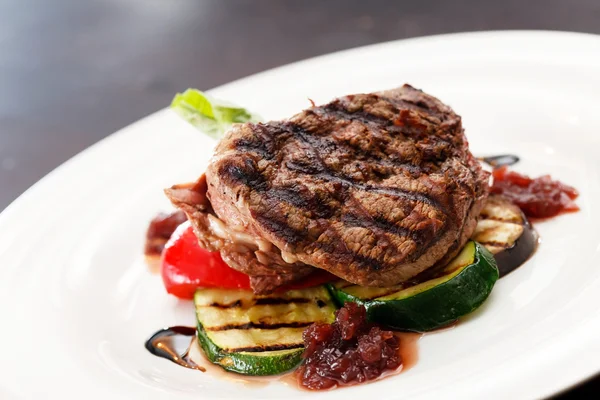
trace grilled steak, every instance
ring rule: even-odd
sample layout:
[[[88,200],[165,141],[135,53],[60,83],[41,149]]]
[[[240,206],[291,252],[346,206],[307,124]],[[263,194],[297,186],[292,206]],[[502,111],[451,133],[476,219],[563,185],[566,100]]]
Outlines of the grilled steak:
[[[322,106],[311,107],[288,120],[258,124],[248,123],[235,126],[220,143],[206,173],[207,197],[201,201],[173,202],[188,214],[204,247],[223,251],[224,247],[212,244],[202,229],[204,216],[211,215],[234,232],[242,232],[255,240],[255,249],[262,243],[278,256],[277,262],[264,264],[258,255],[254,261],[263,264],[257,271],[237,259],[235,246],[228,246],[226,263],[251,275],[265,275],[269,270],[276,277],[283,266],[291,280],[296,269],[302,277],[313,267],[324,269],[352,283],[368,286],[391,286],[411,278],[433,266],[445,263],[457,254],[474,230],[477,217],[488,192],[488,176],[470,153],[459,116],[437,99],[407,85],[397,89],[376,93],[345,96]],[[263,285],[262,291],[272,290],[276,283]]]

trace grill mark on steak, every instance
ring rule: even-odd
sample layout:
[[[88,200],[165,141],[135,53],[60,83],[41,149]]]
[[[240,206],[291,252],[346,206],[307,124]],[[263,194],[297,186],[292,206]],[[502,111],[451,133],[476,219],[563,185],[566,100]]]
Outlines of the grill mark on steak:
[[[421,202],[445,211],[445,209],[433,196],[410,191],[382,186],[365,185],[333,171],[325,165],[317,149],[332,147],[328,144],[323,145],[323,139],[311,135],[300,125],[290,122],[289,125],[295,137],[301,139],[303,143],[310,145],[307,156],[315,161],[311,166],[310,172],[304,168],[294,169],[295,165],[289,163],[285,165],[290,169],[305,173],[310,173],[327,181],[336,181],[342,184],[342,187],[353,187],[365,191],[408,199],[416,203]],[[340,220],[345,224],[352,227],[359,227],[373,230],[380,240],[385,240],[381,235],[381,230],[386,231],[409,238],[415,242],[417,246],[424,249],[413,253],[411,260],[418,259],[426,249],[422,246],[427,242],[426,237],[429,232],[412,230],[408,228],[398,226],[384,218],[373,218],[363,209],[362,215],[350,214],[344,214]],[[291,196],[285,192],[281,192],[276,189],[271,189],[270,193],[280,201],[285,201],[299,209],[316,211],[317,215],[322,218],[329,218],[334,210],[328,207],[327,212],[322,212],[323,203],[311,201],[302,195],[299,190],[292,193],[298,196]],[[352,252],[352,257],[367,264],[372,268],[378,270],[382,268],[382,264],[380,260]],[[347,112],[339,116],[349,120]],[[372,120],[378,120],[378,116],[373,116]],[[356,204],[356,209],[363,208]],[[291,234],[287,231],[286,238]]]
[[[344,109],[334,108],[330,108],[328,104],[324,109],[327,113],[322,110],[316,109],[306,111],[325,120],[342,120],[350,122],[354,121],[358,121],[364,124],[368,124],[372,125],[378,123],[386,126],[387,130],[396,131],[400,130],[386,119],[363,111],[358,111],[351,113]],[[393,158],[385,159],[378,155],[371,152],[365,153],[353,148],[357,160],[374,158],[376,162],[384,166],[395,168],[399,168],[408,172],[412,175],[418,175],[423,172],[423,168],[408,162],[403,162]],[[312,139],[328,139],[321,136],[314,137],[308,136]],[[385,153],[385,149],[381,149],[382,155],[390,156]],[[296,124],[295,127],[302,130],[304,129]],[[302,137],[306,140],[306,134]],[[331,144],[327,147],[333,147]],[[313,143],[309,143],[315,147]],[[375,128],[379,128],[377,125]]]
[[[428,233],[420,230],[412,230],[408,228],[399,226],[392,222],[380,217],[374,217],[363,213],[361,216],[353,214],[345,214],[342,218],[342,222],[349,227],[358,227],[373,230],[377,235],[379,240],[387,240],[381,236],[381,232],[390,232],[399,236],[409,238],[414,241],[417,246],[421,246],[426,245],[426,234]]]
[[[265,143],[257,140],[239,139],[234,142],[234,146],[237,148],[248,152],[251,151],[255,153],[263,158],[267,160],[273,159],[274,155],[265,144]]]
[[[308,145],[307,156],[310,162],[300,164],[287,161],[286,166],[290,170],[312,175],[328,180],[356,187],[362,190],[404,198],[417,202],[424,202],[434,207],[442,208],[440,203],[428,195],[389,187],[366,185],[334,171],[327,167],[323,160],[319,151],[329,151],[333,146],[326,138],[309,135],[305,129],[296,123],[289,122],[283,126],[290,128],[294,137],[300,139],[304,144]],[[229,175],[232,181],[236,180],[254,188],[258,191],[266,190],[268,186],[263,176],[246,162],[252,172],[245,175],[243,170],[238,167],[232,166],[222,171],[224,177]],[[304,201],[303,197],[296,198],[276,189],[271,189],[274,195],[298,208],[309,210],[316,205],[309,201]],[[259,144],[254,145],[250,140],[240,140],[243,150],[251,150],[268,159],[273,159],[272,149],[268,150]],[[388,159],[383,165],[402,168],[413,174],[423,172],[418,166],[402,162],[398,163]],[[338,110],[340,119],[352,120],[352,115],[346,111]],[[324,219],[331,215],[331,210],[316,210],[316,214]],[[366,120],[378,121],[383,118],[364,112]],[[377,162],[382,162],[378,157]],[[443,213],[448,210],[442,209]],[[262,131],[265,126],[261,126]]]
[[[320,161],[318,167],[318,172],[313,175],[326,181],[335,181],[361,190],[366,191],[400,197],[417,202],[424,202],[433,207],[442,208],[441,204],[435,199],[429,195],[421,193],[405,190],[398,188],[382,186],[375,186],[362,183],[341,174],[328,168],[324,163],[320,155],[314,158]],[[320,141],[311,135],[309,136],[304,128],[294,123],[290,123],[290,127],[293,131],[296,137],[312,147],[313,150],[325,148],[328,146],[321,146]],[[306,172],[299,169],[298,172]]]
[[[423,250],[434,241],[439,239],[439,235],[436,235],[436,230],[443,229],[447,222],[444,222],[442,226],[435,227],[435,221],[431,220],[419,229],[411,229],[406,227],[400,226],[394,221],[390,221],[380,214],[372,215],[360,202],[353,198],[353,208],[363,216],[350,213],[345,214],[343,220],[345,225],[364,228],[371,230],[377,235],[380,244],[389,242],[385,235],[386,232],[409,238],[415,243],[416,249],[407,258],[408,261],[413,261],[422,255]],[[412,211],[406,214],[410,215]]]
[[[281,131],[276,135],[272,137],[267,133],[267,126],[259,122],[256,126],[257,135],[252,138],[239,138],[234,140],[232,148],[234,148],[253,152],[267,160],[272,160],[275,156],[276,150],[279,142],[286,139],[289,135],[286,131]]]
[[[220,173],[224,178],[229,180],[232,183],[240,183],[251,187],[258,192],[268,190],[269,186],[267,181],[257,168],[254,160],[248,158],[244,160],[244,166],[242,167],[236,164],[230,162],[226,162],[222,165]]]
[[[252,214],[255,219],[264,225],[267,229],[280,235],[285,241],[291,245],[294,245],[303,241],[308,236],[306,231],[304,230],[295,229],[287,223],[287,218],[288,214],[281,212],[278,205],[273,205],[271,201],[271,211],[268,215],[255,213]]]
[[[391,133],[396,134],[402,134],[409,137],[421,138],[427,135],[420,130],[415,128],[415,121],[411,121],[412,117],[408,110],[418,111],[421,109],[431,112],[430,108],[419,107],[412,103],[400,100],[397,101],[381,95],[379,99],[384,100],[394,105],[398,113],[399,117],[393,120],[388,119],[371,113],[362,109],[350,112],[345,107],[342,101],[333,101],[322,108],[335,118],[343,119],[349,121],[358,121],[365,124],[374,125],[378,128],[382,125]],[[442,136],[437,136],[436,140],[450,146],[452,143]],[[428,120],[428,122],[435,122],[420,113],[419,117]],[[420,166],[411,165],[419,172],[421,172]],[[418,124],[417,128],[427,128],[424,124]],[[327,114],[320,114],[326,117]]]
[[[336,208],[325,202],[320,200],[318,194],[311,193],[306,187],[300,186],[283,186],[281,187],[271,189],[270,194],[278,200],[294,206],[299,209],[303,209],[310,212],[318,218],[329,218],[333,216],[336,211]]]
[[[367,266],[373,270],[376,271],[380,271],[384,269],[384,264],[379,260],[372,257],[356,254],[352,257],[356,260],[360,262],[360,264]]]
[[[323,106],[322,109],[338,118],[349,120],[356,120],[368,124],[384,125],[388,127],[399,127],[394,122],[396,120],[391,120],[364,110],[363,108],[356,110],[348,111],[346,107],[347,106],[343,100],[337,99]],[[419,107],[413,103],[402,100],[395,100],[385,96],[377,96],[372,99],[379,101],[385,101],[394,105],[398,111],[405,109],[409,109],[418,110],[424,107]],[[354,99],[350,96],[347,96],[350,100]],[[425,108],[425,110],[429,112],[430,110]]]
[[[388,231],[400,236],[413,238],[413,234],[416,238],[416,233],[407,228],[397,226],[393,222],[382,219],[379,220],[363,212],[361,215],[350,213],[343,215],[341,221],[346,225],[350,227],[356,227],[372,229],[379,231],[383,230]]]

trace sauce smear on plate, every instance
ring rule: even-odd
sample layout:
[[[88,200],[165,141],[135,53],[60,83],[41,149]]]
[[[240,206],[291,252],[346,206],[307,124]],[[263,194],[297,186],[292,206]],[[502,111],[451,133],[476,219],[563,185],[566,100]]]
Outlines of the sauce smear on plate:
[[[205,368],[196,364],[188,357],[189,347],[182,356],[178,348],[177,340],[183,338],[187,338],[187,343],[189,343],[189,337],[196,337],[196,327],[176,326],[173,327],[165,328],[158,331],[149,338],[145,344],[146,349],[151,353],[156,356],[167,359],[179,365],[187,368],[199,370],[205,372]]]

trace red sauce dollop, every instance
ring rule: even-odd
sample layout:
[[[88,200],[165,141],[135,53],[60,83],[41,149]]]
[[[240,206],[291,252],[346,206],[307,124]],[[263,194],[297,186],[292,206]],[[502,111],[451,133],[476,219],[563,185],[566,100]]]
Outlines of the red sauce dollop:
[[[314,390],[320,390],[353,383],[360,383],[377,378],[386,370],[395,370],[401,366],[402,360],[399,353],[400,341],[391,331],[385,331],[367,321],[365,307],[354,303],[346,303],[344,307],[337,311],[335,323],[331,324],[322,323],[314,324],[305,330],[303,336],[306,349],[304,355],[304,362],[297,371],[299,382],[304,387]]]
[[[531,178],[509,170],[506,166],[494,170],[493,173],[494,182],[491,188],[491,193],[504,195],[517,205],[527,216],[537,218],[545,218],[552,217],[564,212],[571,212],[578,211],[579,207],[575,204],[574,200],[578,197],[579,193],[576,189],[561,182],[554,180],[548,175],[542,176],[538,178]]]

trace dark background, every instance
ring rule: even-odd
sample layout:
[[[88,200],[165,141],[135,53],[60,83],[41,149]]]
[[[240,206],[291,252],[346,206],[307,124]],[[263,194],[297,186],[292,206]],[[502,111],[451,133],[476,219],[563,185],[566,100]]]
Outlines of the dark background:
[[[542,29],[600,33],[600,0],[421,0],[399,1],[371,0],[296,0],[0,0],[0,211],[36,181],[68,158],[127,124],[168,105],[174,93],[189,87],[208,89],[235,79],[273,67],[333,51],[385,41],[425,35],[467,31],[510,29]],[[570,397],[600,397],[599,382],[571,392]]]

